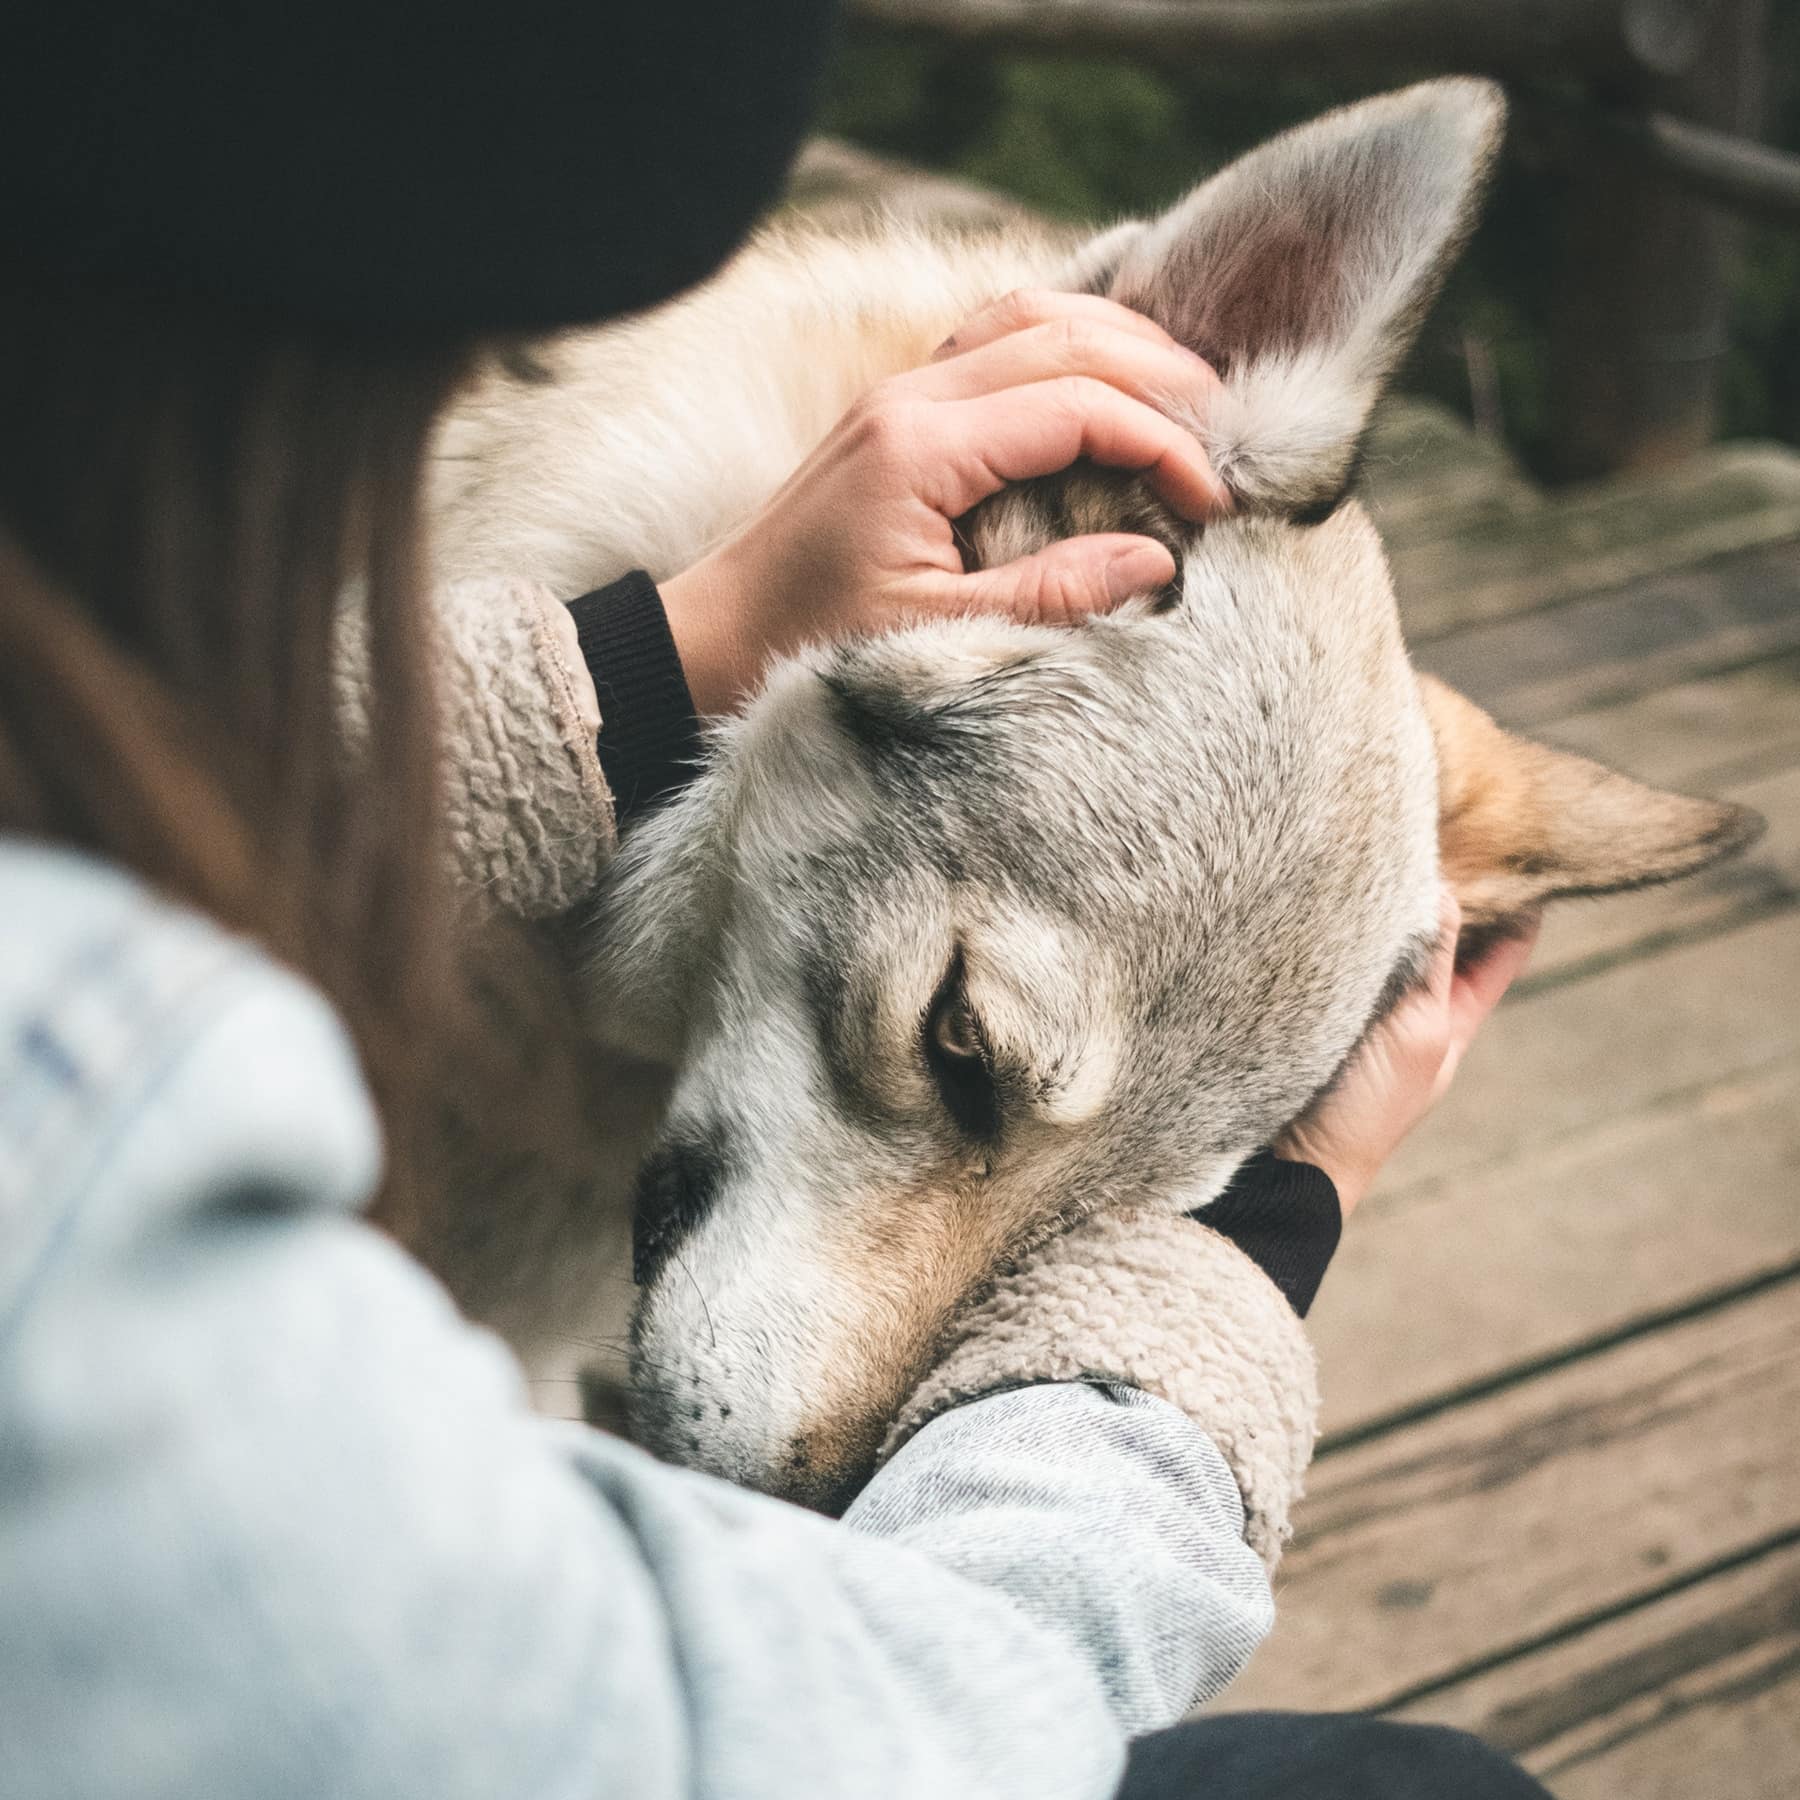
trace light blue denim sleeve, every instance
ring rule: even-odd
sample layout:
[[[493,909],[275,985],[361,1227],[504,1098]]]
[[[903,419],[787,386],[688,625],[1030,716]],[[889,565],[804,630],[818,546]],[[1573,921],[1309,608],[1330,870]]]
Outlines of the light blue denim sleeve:
[[[0,996],[0,1782],[7,1800],[169,1800],[196,1795],[390,1800],[578,1796],[1103,1797],[1117,1781],[1126,1733],[1169,1721],[1238,1666],[1269,1620],[1267,1578],[1246,1548],[1232,1479],[1205,1439],[1161,1402],[1090,1388],[1044,1388],[993,1396],[934,1422],[894,1459],[841,1525],[655,1462],[623,1443],[529,1414],[517,1366],[497,1342],[463,1323],[433,1281],[355,1216],[377,1173],[376,1129],[339,1027],[307,991],[206,930],[140,903],[109,927]]]

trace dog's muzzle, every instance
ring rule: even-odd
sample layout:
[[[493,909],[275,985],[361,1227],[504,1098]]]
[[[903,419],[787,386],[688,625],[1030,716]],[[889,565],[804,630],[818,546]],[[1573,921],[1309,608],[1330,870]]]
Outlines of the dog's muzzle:
[[[682,1240],[704,1221],[725,1183],[729,1165],[722,1131],[685,1129],[670,1136],[649,1155],[639,1173],[633,1203],[633,1281],[641,1288],[651,1287]]]

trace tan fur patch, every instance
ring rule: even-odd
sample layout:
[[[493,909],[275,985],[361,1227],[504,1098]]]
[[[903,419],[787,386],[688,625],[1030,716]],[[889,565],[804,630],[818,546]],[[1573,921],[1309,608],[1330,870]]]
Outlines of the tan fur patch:
[[[801,1431],[793,1444],[788,1479],[777,1489],[805,1503],[830,1507],[834,1496],[858,1486],[872,1468],[888,1423],[931,1362],[933,1353],[957,1312],[992,1276],[1001,1258],[1017,1246],[1007,1241],[1012,1214],[985,1185],[948,1176],[881,1196],[879,1222],[863,1217],[832,1252],[845,1291],[858,1295],[857,1328],[835,1357],[828,1390],[811,1395]]]
[[[1528,741],[1505,731],[1475,705],[1431,676],[1418,678],[1439,758],[1439,863],[1471,926],[1498,924],[1518,917],[1553,897],[1613,891],[1688,874],[1745,846],[1761,831],[1763,820],[1744,807],[1648,788],[1585,758]]]

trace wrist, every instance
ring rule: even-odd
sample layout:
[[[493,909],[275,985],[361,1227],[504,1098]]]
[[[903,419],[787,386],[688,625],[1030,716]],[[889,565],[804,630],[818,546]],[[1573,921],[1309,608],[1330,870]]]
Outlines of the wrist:
[[[1325,1175],[1336,1191],[1342,1216],[1346,1221],[1368,1191],[1376,1170],[1364,1167],[1361,1160],[1347,1155],[1329,1146],[1311,1141],[1303,1130],[1295,1126],[1271,1146],[1271,1154],[1280,1161],[1311,1166]]]
[[[697,711],[704,719],[734,711],[751,692],[760,669],[743,627],[747,597],[725,545],[659,587],[670,632]]]

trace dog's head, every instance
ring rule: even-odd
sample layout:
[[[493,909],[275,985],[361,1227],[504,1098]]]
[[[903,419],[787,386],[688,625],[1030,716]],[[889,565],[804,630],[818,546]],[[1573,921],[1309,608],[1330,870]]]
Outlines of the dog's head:
[[[1554,895],[1612,888],[1697,868],[1745,835],[1734,809],[1650,792],[1590,764],[1520,742],[1408,667],[1381,546],[1345,490],[1366,418],[1464,236],[1500,131],[1500,104],[1483,84],[1445,81],[1336,114],[1265,146],[1155,223],[1108,232],[1077,259],[1069,279],[1137,306],[1215,363],[1225,386],[1202,431],[1239,510],[1203,532],[1167,517],[1137,484],[1090,470],[1008,491],[965,522],[973,561],[1003,561],[1076,531],[1130,526],[1163,534],[1181,559],[1175,589],[1066,633],[968,619],[814,652],[786,664],[719,745],[709,773],[629,839],[608,906],[603,990],[641,1039],[662,1028],[680,1069],[666,1128],[641,1180],[637,1229],[637,1428],[654,1449],[767,1489],[829,1506],[866,1473],[890,1419],[953,1313],[1033,1242],[1099,1206],[1202,1203],[1332,1079],[1369,1025],[1425,967],[1442,872],[1473,922],[1497,928]]]

